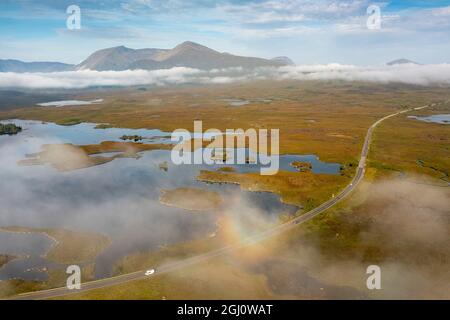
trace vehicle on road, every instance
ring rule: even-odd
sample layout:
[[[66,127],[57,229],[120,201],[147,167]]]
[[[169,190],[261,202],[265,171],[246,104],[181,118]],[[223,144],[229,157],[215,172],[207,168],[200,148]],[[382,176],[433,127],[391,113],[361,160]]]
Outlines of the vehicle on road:
[[[155,273],[155,269],[150,269],[146,271],[145,274],[147,276],[153,275]]]

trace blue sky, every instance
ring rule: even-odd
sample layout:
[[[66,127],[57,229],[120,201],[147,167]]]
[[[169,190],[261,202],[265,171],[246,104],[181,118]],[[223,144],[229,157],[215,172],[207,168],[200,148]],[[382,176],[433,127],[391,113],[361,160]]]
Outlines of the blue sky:
[[[218,1],[204,0],[187,1],[183,0],[113,0],[107,1],[95,0],[1,0],[0,5],[0,58],[14,58],[29,61],[59,61],[77,64],[95,50],[120,45],[136,48],[153,47],[170,48],[181,42],[189,40],[201,43],[217,50],[236,54],[268,57],[287,55],[300,64],[329,63],[334,62],[348,64],[381,64],[394,59],[404,57],[424,63],[435,63],[450,62],[450,1],[428,1],[310,0],[270,0],[250,1],[222,0]],[[368,5],[376,4],[381,8],[382,24],[380,30],[369,30],[366,26]],[[74,4],[81,8],[81,30],[70,30],[66,29],[67,7]]]

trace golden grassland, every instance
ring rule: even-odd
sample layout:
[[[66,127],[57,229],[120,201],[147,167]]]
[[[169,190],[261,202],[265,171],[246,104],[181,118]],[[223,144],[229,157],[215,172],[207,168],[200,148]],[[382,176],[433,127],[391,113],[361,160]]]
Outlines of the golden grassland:
[[[168,206],[172,206],[192,211],[202,211],[207,210],[216,209],[223,203],[223,199],[217,192],[203,189],[195,188],[176,188],[178,189],[167,190],[163,190],[159,200],[163,204]]]
[[[269,249],[269,254],[259,256],[258,262],[287,255],[303,267],[308,264],[309,259],[304,260],[299,252],[310,245],[316,247],[323,259],[319,264],[310,262],[310,269],[314,275],[337,285],[354,285],[363,291],[365,283],[365,276],[351,280],[334,275],[331,280],[323,265],[345,263],[350,259],[362,264],[381,263],[388,261],[398,261],[423,270],[445,275],[445,270],[450,270],[450,255],[447,247],[439,245],[432,247],[428,245],[406,244],[394,247],[382,240],[383,234],[374,233],[370,228],[373,218],[389,201],[381,204],[371,197],[371,185],[381,180],[397,177],[400,172],[414,180],[413,174],[421,176],[423,180],[440,185],[441,173],[448,172],[450,156],[448,126],[421,122],[400,116],[388,120],[376,129],[371,148],[366,176],[364,182],[352,196],[313,220],[264,244]],[[225,257],[190,268],[191,278],[184,271],[176,272],[174,276],[165,275],[154,281],[142,281],[106,289],[99,290],[86,294],[71,296],[66,298],[91,298],[96,299],[133,297],[141,299],[182,298],[204,298],[213,297],[224,288],[223,282],[214,286],[193,287],[180,295],[173,295],[177,288],[187,286],[196,272],[198,278],[210,264],[220,271],[219,276],[226,284],[243,285],[252,287],[262,285],[260,292],[265,292],[266,296],[272,298],[289,298],[289,296],[277,295],[269,288],[271,275],[266,272],[247,271],[249,275],[263,277],[246,284],[248,277],[241,279],[234,279],[228,277],[243,270],[243,262],[233,263]],[[215,239],[216,243],[200,240],[175,246],[161,251],[130,256],[123,259],[118,265],[117,273],[125,273],[161,263],[168,260],[186,257],[207,251],[220,243],[219,237]],[[270,189],[275,193],[277,177],[268,177],[269,182],[264,187],[255,185],[250,174],[241,175],[229,172],[225,175],[236,174],[231,180],[240,182],[249,189],[265,190]],[[449,113],[448,104],[431,110],[426,113]],[[220,172],[202,172],[200,178],[205,175],[212,179],[225,174]],[[296,292],[292,298],[319,298],[320,294],[310,296]],[[433,292],[423,293],[423,297],[443,298]],[[420,159],[433,168],[439,168],[439,171],[425,167],[416,161]],[[153,288],[159,288],[164,283],[164,290],[155,290],[159,294],[152,295]],[[129,295],[125,292],[131,285],[134,290]],[[251,298],[256,296],[248,292],[243,298]],[[279,278],[283,278],[284,269],[277,273]],[[233,293],[228,292],[224,297],[228,298],[233,297]],[[300,174],[307,180],[307,171]],[[246,253],[244,260],[253,255]],[[277,280],[286,283],[287,278]],[[319,184],[318,189],[323,188],[323,184]]]
[[[38,107],[19,109],[0,113],[0,119],[16,118],[42,120],[65,124],[84,122],[105,123],[115,127],[136,128],[158,128],[169,132],[179,128],[193,129],[193,120],[203,120],[203,129],[214,128],[222,130],[228,129],[267,128],[280,129],[280,149],[282,154],[290,153],[299,154],[316,154],[325,162],[348,162],[356,159],[368,126],[380,117],[406,105],[419,106],[435,101],[440,101],[449,96],[448,88],[427,88],[396,85],[338,82],[262,81],[240,84],[183,87],[175,88],[156,88],[146,91],[127,89],[94,94],[104,99],[104,103],[87,107],[53,108]],[[270,103],[255,102],[241,107],[231,107],[223,98],[239,98],[253,101],[257,98],[272,100]]]
[[[213,171],[208,171],[202,170],[197,178],[199,181],[219,183],[228,183],[239,184],[243,190],[258,192],[263,191],[275,193],[279,195],[284,203],[295,205],[307,210],[312,208],[324,202],[328,199],[332,197],[332,194],[343,188],[350,182],[349,176],[341,175],[314,174],[310,172],[304,172],[300,173],[296,172],[279,171],[276,175],[268,176],[263,176],[258,173],[248,173],[244,174],[240,173]]]
[[[360,153],[364,137],[370,125],[378,119],[402,108],[419,106],[448,99],[450,94],[449,88],[437,88],[341,82],[286,82],[260,82],[252,84],[198,87],[162,88],[144,92],[130,89],[107,94],[104,104],[80,108],[32,108],[0,113],[0,118],[22,118],[65,123],[86,122],[107,123],[112,126],[135,128],[157,128],[168,131],[180,128],[192,130],[193,120],[203,120],[204,128],[280,128],[280,150],[282,154],[315,154],[325,161],[339,162],[344,165],[343,174],[333,176],[313,174],[309,172],[280,172],[274,176],[217,171],[202,171],[198,179],[204,181],[239,183],[243,189],[254,191],[269,191],[279,194],[284,202],[299,205],[309,209],[325,201],[349,182]],[[354,261],[360,263],[381,263],[385,261],[396,260],[433,271],[434,265],[439,272],[450,266],[448,248],[440,247],[416,246],[417,250],[408,245],[393,248],[369,227],[382,206],[389,205],[371,197],[371,186],[382,179],[415,175],[439,185],[448,180],[450,162],[448,126],[431,124],[409,119],[402,115],[385,121],[374,133],[365,181],[352,196],[308,223],[254,248],[199,264],[167,275],[66,297],[70,299],[150,299],[243,298],[308,297],[307,290],[290,295],[277,294],[270,281],[274,276],[266,271],[248,269],[247,265],[288,256],[301,265],[312,268],[314,275],[337,285],[346,285],[344,278],[327,276],[323,265]],[[127,256],[117,263],[115,273],[120,274],[143,269],[209,251],[228,241],[220,235],[211,239],[200,239],[172,246],[158,251]],[[237,98],[251,100],[255,98],[271,99],[272,103],[254,103],[240,107],[229,107],[224,98]],[[302,256],[302,248],[313,246],[321,257],[319,265]],[[441,107],[419,112],[420,114],[449,113],[448,104]],[[277,279],[281,284],[288,279]],[[315,293],[315,298],[324,296]]]
[[[373,138],[373,142],[369,157],[371,167],[378,168],[382,172],[397,172],[421,174],[445,181],[450,182],[449,176],[450,172],[450,126],[442,124],[428,123],[414,119],[411,119],[406,117],[394,117],[387,120],[380,129],[375,131]],[[409,115],[434,114],[446,114],[450,113],[450,104],[446,104],[433,108],[425,114],[423,110],[419,113],[410,112]]]
[[[291,250],[300,243],[307,245],[313,243],[331,263],[352,259],[362,263],[382,263],[387,261],[409,265],[411,269],[420,268],[423,272],[448,277],[450,268],[450,248],[444,243],[439,243],[433,240],[409,243],[379,229],[373,230],[374,220],[397,201],[414,202],[415,197],[425,196],[431,190],[426,188],[423,194],[406,193],[396,196],[394,190],[391,198],[381,199],[375,195],[376,185],[385,181],[389,182],[395,179],[439,191],[442,195],[436,200],[443,206],[450,205],[450,196],[448,175],[450,168],[450,128],[444,125],[422,122],[400,116],[389,119],[379,126],[374,133],[365,180],[350,197],[314,219],[298,230],[294,230],[281,236],[278,242],[284,244],[280,251]],[[449,113],[450,109],[448,103],[427,111],[425,114]],[[450,231],[450,223],[446,222],[441,226]],[[418,207],[408,210],[420,212],[424,208]],[[419,164],[419,160],[423,161],[429,167]],[[437,217],[429,216],[429,220],[433,221]],[[429,292],[426,297],[433,297],[433,293]],[[417,219],[411,214],[411,219]]]

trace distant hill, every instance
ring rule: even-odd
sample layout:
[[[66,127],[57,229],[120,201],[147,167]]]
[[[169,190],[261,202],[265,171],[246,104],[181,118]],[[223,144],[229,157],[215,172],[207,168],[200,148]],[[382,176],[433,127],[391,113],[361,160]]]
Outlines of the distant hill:
[[[186,67],[209,70],[210,69],[235,67],[252,68],[264,66],[280,66],[288,64],[286,59],[282,60],[271,60],[259,58],[238,56],[226,53],[219,52],[202,45],[188,41],[179,45],[172,49],[157,49],[155,48],[134,50],[123,46],[105,49],[98,51],[94,53],[76,67],[77,70],[89,69],[98,71],[111,70],[118,71],[130,69],[143,69],[147,70],[164,69],[175,67]]]
[[[257,67],[293,65],[294,63],[287,57],[278,57],[270,60],[261,58],[240,56],[219,52],[207,47],[193,42],[187,41],[171,49],[145,48],[147,49],[133,49],[121,46],[104,49],[95,52],[78,65],[74,65],[56,62],[25,62],[17,60],[0,60],[0,72],[15,72],[19,73],[30,72],[55,72],[77,70],[116,71],[141,69],[148,70],[167,69],[175,67],[187,67],[205,70],[235,67],[241,67],[245,69],[252,69]]]
[[[69,93],[62,90],[41,90],[37,91],[31,90],[24,90],[4,89],[0,88],[0,111],[11,110],[13,109],[26,107],[36,105],[34,104],[51,101],[71,100],[76,98],[76,89]]]
[[[73,65],[56,62],[25,62],[17,60],[0,60],[0,72],[14,72],[18,73],[31,72],[53,72],[66,71],[73,70],[75,66]]]
[[[387,63],[387,65],[391,66],[395,65],[408,64],[412,64],[419,65],[419,63],[406,59],[402,58],[402,59],[393,60],[393,61]]]
[[[281,63],[286,65],[290,65],[292,66],[296,64],[289,58],[285,56],[279,56],[281,57],[277,57],[270,59],[273,61]]]
[[[101,71],[105,71],[112,70],[116,71],[129,69],[130,65],[139,61],[145,61],[146,59],[150,59],[166,50],[156,49],[140,49],[136,50],[128,48],[124,46],[119,46],[117,47],[109,48],[97,51],[92,54],[75,68],[79,70],[87,69]]]

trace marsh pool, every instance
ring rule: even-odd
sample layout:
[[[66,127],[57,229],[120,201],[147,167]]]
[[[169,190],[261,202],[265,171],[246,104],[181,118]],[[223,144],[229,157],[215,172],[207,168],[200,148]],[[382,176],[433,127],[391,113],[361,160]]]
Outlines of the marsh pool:
[[[16,136],[0,136],[0,193],[2,208],[0,212],[0,227],[16,226],[36,228],[61,228],[98,233],[108,236],[112,242],[111,246],[95,259],[95,277],[100,278],[110,276],[115,262],[122,257],[136,252],[153,250],[168,245],[211,235],[216,231],[219,213],[216,209],[196,214],[179,208],[164,206],[159,201],[161,190],[185,187],[205,188],[219,192],[226,201],[230,212],[238,218],[251,212],[266,222],[275,223],[281,214],[294,214],[298,208],[281,202],[277,194],[244,192],[238,186],[221,184],[207,184],[196,180],[200,170],[212,170],[221,166],[193,165],[172,165],[169,150],[144,151],[139,158],[121,158],[102,165],[68,172],[60,172],[49,166],[20,166],[16,163],[30,154],[39,152],[44,144],[72,143],[78,145],[99,143],[103,141],[120,141],[121,135],[139,135],[146,138],[146,143],[167,142],[167,133],[159,130],[110,128],[104,129],[95,129],[95,124],[84,123],[72,126],[64,126],[36,121],[13,120],[1,122],[12,122],[24,129]],[[0,232],[0,254],[17,255],[21,258],[10,262],[0,269],[0,280],[16,278],[46,280],[45,270],[56,266],[45,261],[45,254],[51,246],[49,239],[40,235],[7,234]],[[339,174],[339,164],[322,162],[314,155],[287,155],[280,157],[280,169],[296,171],[289,164],[293,161],[310,162],[314,173]],[[251,165],[240,165],[235,167],[240,173],[259,169]],[[161,163],[167,163],[166,171],[161,169]]]

